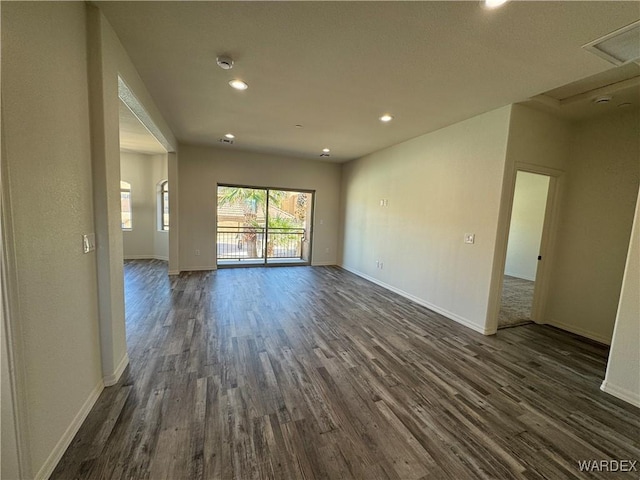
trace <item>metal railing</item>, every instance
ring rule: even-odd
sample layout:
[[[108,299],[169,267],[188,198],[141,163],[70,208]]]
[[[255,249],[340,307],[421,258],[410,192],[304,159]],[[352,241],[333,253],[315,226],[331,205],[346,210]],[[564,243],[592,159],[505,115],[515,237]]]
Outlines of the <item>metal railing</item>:
[[[276,258],[287,259],[302,259],[302,243],[305,239],[305,228],[279,228],[249,227],[227,227],[219,226],[217,230],[217,259],[257,259],[264,258],[265,254],[268,259]]]

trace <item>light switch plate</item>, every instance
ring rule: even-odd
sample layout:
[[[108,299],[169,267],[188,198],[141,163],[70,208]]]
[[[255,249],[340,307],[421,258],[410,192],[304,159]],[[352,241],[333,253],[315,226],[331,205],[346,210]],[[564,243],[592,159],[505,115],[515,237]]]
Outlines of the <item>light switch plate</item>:
[[[467,244],[474,244],[475,242],[475,234],[471,233],[465,233],[464,238],[464,243]]]
[[[95,236],[94,232],[89,234],[84,234],[83,237],[83,253],[88,253],[95,250]]]

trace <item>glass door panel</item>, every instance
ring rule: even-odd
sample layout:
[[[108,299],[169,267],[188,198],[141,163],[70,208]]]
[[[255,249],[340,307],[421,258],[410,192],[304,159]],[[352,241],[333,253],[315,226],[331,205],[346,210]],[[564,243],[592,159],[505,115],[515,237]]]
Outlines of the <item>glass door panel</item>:
[[[262,264],[310,264],[311,254],[311,225],[313,205],[313,192],[270,189],[220,185],[217,192],[217,260],[219,266],[234,266]]]
[[[308,262],[310,250],[310,224],[312,200],[312,193],[286,190],[269,190],[269,201],[267,243],[267,263],[283,263]]]
[[[219,261],[228,261],[256,263],[265,263],[266,213],[267,190],[263,189],[228,186],[219,186],[217,194],[217,257]]]

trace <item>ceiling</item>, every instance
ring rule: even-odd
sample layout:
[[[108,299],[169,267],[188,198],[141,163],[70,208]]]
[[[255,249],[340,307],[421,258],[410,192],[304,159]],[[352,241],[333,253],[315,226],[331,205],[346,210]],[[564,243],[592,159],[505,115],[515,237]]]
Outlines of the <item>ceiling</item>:
[[[525,101],[548,91],[551,105],[560,88],[615,68],[611,63],[581,48],[585,44],[640,19],[640,5],[636,2],[539,2],[513,1],[496,10],[486,10],[478,1],[456,2],[190,2],[96,2],[115,30],[169,126],[180,142],[270,153],[319,160],[322,148],[331,148],[330,161],[346,161],[508,104]],[[236,61],[233,70],[223,70],[216,65],[216,55],[228,54]],[[234,91],[227,83],[237,77],[250,85],[246,91]],[[218,142],[229,131],[236,136],[233,146]],[[395,117],[386,125],[377,118],[385,112]]]
[[[133,152],[147,154],[163,154],[167,152],[163,147],[121,99],[119,103],[120,133],[120,151]]]
[[[633,63],[605,71],[544,93],[534,97],[529,101],[523,103],[534,108],[543,110],[563,118],[576,121],[587,119],[625,109],[640,108],[640,65]],[[595,102],[607,96],[608,101]]]

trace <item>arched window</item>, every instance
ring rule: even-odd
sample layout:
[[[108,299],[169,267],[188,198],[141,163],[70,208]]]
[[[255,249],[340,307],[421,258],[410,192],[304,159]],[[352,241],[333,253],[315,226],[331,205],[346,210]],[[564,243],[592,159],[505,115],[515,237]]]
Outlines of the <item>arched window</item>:
[[[120,183],[121,191],[121,224],[122,230],[132,230],[132,219],[131,196],[131,184],[122,180]]]
[[[169,198],[168,181],[164,179],[159,185],[158,194],[158,206],[159,230],[164,231],[169,231]]]

